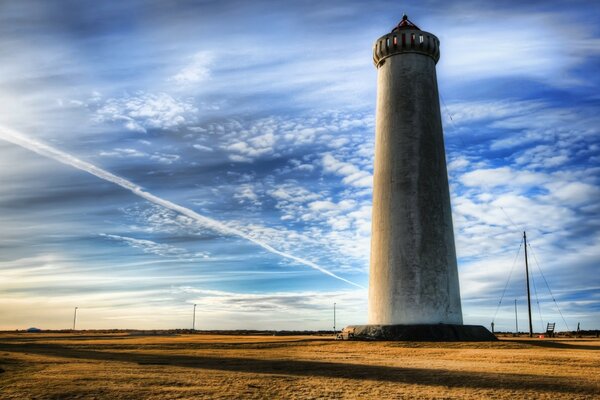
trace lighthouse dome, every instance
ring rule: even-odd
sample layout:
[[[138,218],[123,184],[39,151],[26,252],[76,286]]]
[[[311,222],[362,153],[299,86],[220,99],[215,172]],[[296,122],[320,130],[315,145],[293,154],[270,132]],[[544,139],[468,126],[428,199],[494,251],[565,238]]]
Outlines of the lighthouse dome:
[[[440,43],[438,38],[434,35],[428,32],[423,31],[404,15],[399,24],[389,33],[379,38],[373,45],[373,59],[374,63],[377,68],[383,64],[386,58],[399,54],[408,53],[418,53],[432,57],[436,63],[439,59],[440,55],[439,47]]]

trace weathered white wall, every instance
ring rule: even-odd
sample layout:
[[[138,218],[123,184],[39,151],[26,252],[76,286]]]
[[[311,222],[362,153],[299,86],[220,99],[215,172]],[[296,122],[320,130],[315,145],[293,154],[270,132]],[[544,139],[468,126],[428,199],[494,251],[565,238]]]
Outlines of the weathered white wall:
[[[414,51],[387,56],[378,69],[378,84],[371,254],[369,293],[369,324],[430,324],[437,323],[462,324],[462,316],[446,164],[434,57]]]

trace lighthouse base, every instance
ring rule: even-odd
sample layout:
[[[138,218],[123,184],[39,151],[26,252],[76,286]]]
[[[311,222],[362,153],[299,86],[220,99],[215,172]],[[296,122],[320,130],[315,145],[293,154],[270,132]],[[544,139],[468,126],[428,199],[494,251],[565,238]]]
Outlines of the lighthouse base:
[[[496,341],[497,337],[484,327],[476,325],[434,324],[420,324],[416,325],[361,325],[349,326],[343,329],[339,336],[340,339],[347,340],[395,341],[436,341],[440,342],[461,341]]]

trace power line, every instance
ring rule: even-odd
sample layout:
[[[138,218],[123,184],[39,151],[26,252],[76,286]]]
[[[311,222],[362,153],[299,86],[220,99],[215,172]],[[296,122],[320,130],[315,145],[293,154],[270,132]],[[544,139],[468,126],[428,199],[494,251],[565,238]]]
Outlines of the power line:
[[[538,295],[535,281],[533,271],[531,274],[532,281],[534,288],[534,292],[536,300],[537,305],[538,307],[538,311],[540,319],[542,333],[544,330],[544,324],[542,316],[540,304]]]
[[[494,322],[502,302],[504,296],[508,286],[517,260],[520,253],[521,248],[523,245],[523,240],[521,240],[519,248],[517,253],[514,259],[509,275],[508,279],[502,293],[501,298],[499,302],[493,317],[492,322],[493,323]]]
[[[545,277],[537,260],[537,258],[530,243],[529,242],[529,247],[534,257],[534,260],[543,279],[549,292],[554,303],[568,331],[570,330],[566,321],[563,315],[553,294]]]
[[[440,92],[440,99],[445,110],[450,120],[450,124],[452,125],[454,132],[455,130],[457,134],[456,136],[463,146],[465,149],[467,146],[460,136],[458,127],[457,127],[451,114],[447,106],[442,94]]]
[[[510,217],[506,212],[503,207],[499,206],[498,206],[506,217],[510,223],[515,229],[517,231],[524,231],[526,230],[525,227],[519,228],[517,225]]]

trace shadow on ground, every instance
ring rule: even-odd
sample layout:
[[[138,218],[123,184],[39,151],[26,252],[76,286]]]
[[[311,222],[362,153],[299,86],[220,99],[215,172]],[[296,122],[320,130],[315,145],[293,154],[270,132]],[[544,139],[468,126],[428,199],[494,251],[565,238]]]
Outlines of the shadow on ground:
[[[132,352],[115,352],[80,349],[54,344],[18,344],[0,343],[0,351],[23,353],[75,359],[133,363],[140,365],[164,365],[188,368],[205,369],[260,374],[270,374],[300,376],[310,376],[359,380],[367,380],[409,384],[486,389],[512,389],[553,392],[558,393],[600,394],[597,386],[574,382],[566,378],[554,376],[545,376],[526,374],[488,373],[484,372],[460,371],[420,368],[391,367],[385,366],[312,361],[308,360],[275,360],[210,356],[206,355],[191,356],[187,355],[178,355],[148,354]]]
[[[507,342],[517,343],[525,345],[532,346],[547,348],[563,349],[578,350],[587,350],[596,351],[600,350],[600,346],[587,345],[583,345],[568,343],[558,341],[554,341],[538,340],[540,341],[532,340],[511,340]]]

